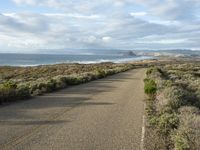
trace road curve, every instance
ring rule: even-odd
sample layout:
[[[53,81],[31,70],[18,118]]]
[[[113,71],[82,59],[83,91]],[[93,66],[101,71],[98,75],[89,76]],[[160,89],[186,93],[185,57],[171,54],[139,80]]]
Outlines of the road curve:
[[[57,92],[34,98],[30,100],[16,103],[6,106],[0,107],[0,149],[27,150],[140,150],[142,127],[142,119],[144,107],[143,102],[145,96],[143,92],[143,79],[145,75],[145,69],[136,69],[130,71],[111,76],[107,78],[76,86],[71,87]]]

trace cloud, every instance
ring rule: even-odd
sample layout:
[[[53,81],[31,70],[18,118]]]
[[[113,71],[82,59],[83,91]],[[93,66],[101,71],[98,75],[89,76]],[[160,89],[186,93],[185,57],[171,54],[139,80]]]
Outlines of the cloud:
[[[1,38],[0,45],[2,45],[11,47],[11,46],[19,48],[54,48],[77,47],[81,48],[92,44],[96,44],[101,41],[101,37],[96,38],[95,35],[94,28],[97,28],[87,25],[93,22],[93,18],[94,19],[100,18],[96,15],[87,16],[79,14],[63,14],[61,13],[41,14],[19,13],[21,14],[14,13],[9,14],[0,14],[0,30]],[[85,26],[81,25],[85,24]]]
[[[105,42],[109,42],[113,39],[109,36],[104,36],[106,37],[102,37],[102,41]]]
[[[96,41],[96,37],[94,36],[89,36],[88,38],[87,36],[86,42],[90,43],[94,43]]]
[[[145,12],[131,12],[130,15],[135,17],[140,16],[144,16],[148,14]]]
[[[40,15],[28,14],[17,14],[11,13],[13,14],[0,14],[0,26],[5,27],[3,28],[10,31],[25,32],[31,32],[33,33],[44,32],[49,29],[49,24],[48,24],[43,16],[44,15]]]
[[[4,13],[0,14],[0,43],[1,47],[35,49],[49,49],[53,48],[57,49],[62,48],[112,48],[123,49],[158,48],[162,48],[171,47],[175,48],[186,47],[195,48],[200,47],[200,21],[198,17],[200,15],[197,11],[200,2],[197,0],[141,0],[103,0],[99,1],[79,0],[25,0],[13,0],[13,1],[18,9],[27,7],[27,9],[16,12]],[[29,10],[29,6],[31,6],[32,10]],[[41,13],[41,8],[43,9]]]
[[[61,8],[65,6],[65,2],[63,2],[59,0],[11,0],[18,5],[23,5],[38,6],[45,6],[50,7]]]
[[[136,0],[135,2],[147,7],[148,12],[155,16],[171,20],[175,20],[184,21],[197,19],[196,12],[197,11],[199,10],[200,5],[200,1],[198,0],[151,0],[153,1],[145,0]]]
[[[35,5],[37,1],[33,0],[12,0],[17,4],[24,4],[31,5]]]
[[[148,13],[150,13],[155,16],[160,17],[164,17],[171,20],[190,20],[195,19],[197,18],[196,13],[199,9],[200,5],[200,1],[198,0],[100,0],[102,1],[95,0],[91,1],[87,0],[70,0],[72,1],[64,0],[11,0],[18,5],[42,6],[43,6],[60,9],[65,11],[69,13],[70,12],[88,13],[95,12],[99,10],[104,9],[106,12],[108,7],[112,10],[116,10],[112,8],[115,7],[118,9],[122,8],[126,9],[128,5],[129,7],[138,4],[145,8]],[[134,16],[142,16],[146,15],[147,12],[132,12],[130,13]]]

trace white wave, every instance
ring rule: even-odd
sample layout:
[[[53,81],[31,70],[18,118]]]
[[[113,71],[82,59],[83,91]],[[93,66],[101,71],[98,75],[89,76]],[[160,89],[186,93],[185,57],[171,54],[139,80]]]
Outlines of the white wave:
[[[136,61],[149,59],[153,59],[155,57],[141,56],[142,57],[127,58],[113,59],[108,60],[110,59],[103,59],[91,61],[68,61],[64,63],[72,63],[85,64],[89,64],[104,63],[108,62],[117,63],[125,63],[133,61]]]

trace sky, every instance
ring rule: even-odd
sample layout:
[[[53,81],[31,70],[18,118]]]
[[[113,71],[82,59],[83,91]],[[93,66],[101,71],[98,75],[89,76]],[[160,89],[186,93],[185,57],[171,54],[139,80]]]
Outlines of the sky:
[[[0,52],[31,52],[36,50],[49,49],[119,49],[137,50],[144,49],[200,49],[200,0],[8,0],[0,2]]]

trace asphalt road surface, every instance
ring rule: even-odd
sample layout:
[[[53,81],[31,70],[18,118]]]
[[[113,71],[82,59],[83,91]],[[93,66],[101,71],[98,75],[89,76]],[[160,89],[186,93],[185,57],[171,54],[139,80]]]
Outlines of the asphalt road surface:
[[[30,100],[15,103],[5,106],[0,106],[0,149],[27,150],[139,150],[140,148],[142,133],[142,119],[144,111],[144,102],[145,96],[143,90],[143,80],[145,76],[145,69],[137,69],[111,76],[103,79],[80,85],[71,87],[57,92],[34,98]]]

